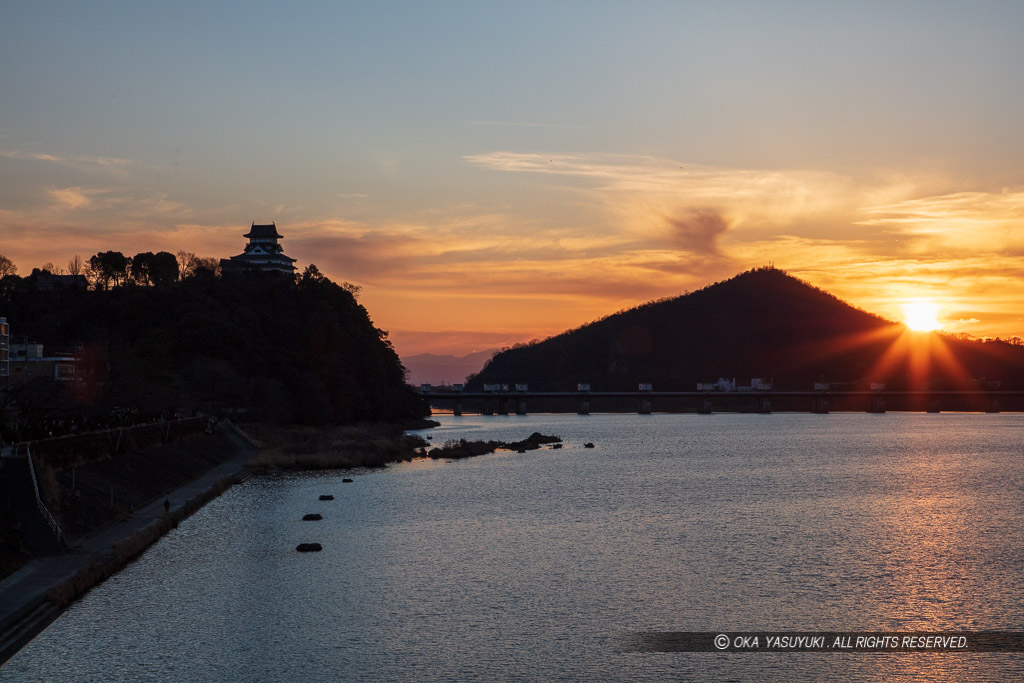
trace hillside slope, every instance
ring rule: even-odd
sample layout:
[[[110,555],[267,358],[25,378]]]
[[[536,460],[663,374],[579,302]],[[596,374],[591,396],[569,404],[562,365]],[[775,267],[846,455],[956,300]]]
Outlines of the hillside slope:
[[[99,421],[117,414],[142,418],[181,411],[245,409],[253,419],[313,424],[385,420],[423,415],[425,406],[404,381],[404,368],[383,331],[377,329],[351,292],[313,271],[296,282],[270,277],[193,277],[166,287],[125,286],[108,291],[39,291],[16,287],[0,293],[0,314],[8,318],[13,334],[54,346],[79,347],[78,381],[70,383],[23,382],[11,389],[19,408],[18,438],[29,439],[54,420]]]
[[[772,267],[752,270],[684,296],[647,304],[616,314],[535,344],[510,349],[497,354],[471,383],[471,389],[486,383],[528,383],[533,390],[571,390],[580,382],[590,382],[595,390],[635,390],[638,382],[652,382],[657,390],[694,390],[696,383],[736,377],[741,383],[755,377],[774,379],[777,388],[809,389],[816,382],[886,381],[894,387],[927,380],[963,384],[973,377],[999,378],[1005,383],[1021,385],[1024,348],[1001,343],[970,342],[944,337],[928,351],[924,361],[910,343],[906,328],[856,308],[819,289]]]

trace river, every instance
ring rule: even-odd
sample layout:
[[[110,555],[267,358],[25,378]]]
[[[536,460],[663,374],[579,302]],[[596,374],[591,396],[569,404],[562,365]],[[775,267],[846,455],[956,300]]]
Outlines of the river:
[[[648,631],[962,631],[1024,628],[1024,414],[754,414],[439,417],[443,426],[423,432],[435,443],[458,438],[522,439],[534,431],[562,436],[565,448],[489,455],[455,462],[420,460],[375,471],[271,474],[252,478],[204,507],[113,578],[95,589],[0,669],[0,680],[198,680],[827,680],[1012,680],[1024,669],[1024,654],[942,653],[642,653],[623,648],[623,635]],[[300,542],[320,542],[321,553],[296,553]],[[323,521],[300,521],[315,511]]]

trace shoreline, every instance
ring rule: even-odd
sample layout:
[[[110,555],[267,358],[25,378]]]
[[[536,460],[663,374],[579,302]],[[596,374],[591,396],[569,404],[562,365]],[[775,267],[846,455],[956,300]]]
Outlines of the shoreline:
[[[254,425],[255,436],[224,419],[216,429],[231,441],[234,455],[166,495],[158,497],[124,517],[77,539],[63,554],[36,557],[0,581],[0,667],[64,613],[72,603],[126,566],[181,522],[228,489],[254,475],[276,470],[296,470],[376,468],[421,457],[459,459],[511,447],[535,449],[561,440],[536,434],[519,443],[478,442],[486,451],[463,452],[468,443],[431,448],[429,443],[419,437],[407,435],[405,431],[438,427],[439,423],[425,419],[416,423],[363,425],[328,428],[312,428]],[[163,501],[171,501],[166,511]]]
[[[258,449],[257,443],[231,423],[222,422],[221,432],[232,442],[234,455],[166,495],[139,508],[123,519],[109,524],[79,539],[62,554],[34,558],[0,582],[0,667],[60,616],[71,603],[124,567],[183,520],[228,489],[252,475],[246,467]],[[170,501],[169,510],[164,508],[164,500]]]

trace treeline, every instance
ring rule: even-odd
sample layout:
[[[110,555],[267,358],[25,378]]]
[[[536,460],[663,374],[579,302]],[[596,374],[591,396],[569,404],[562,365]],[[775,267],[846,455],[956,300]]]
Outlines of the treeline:
[[[28,278],[37,278],[51,275],[60,276],[84,277],[91,288],[103,290],[120,286],[166,286],[193,276],[206,273],[220,275],[220,264],[218,259],[210,257],[200,257],[191,252],[180,250],[175,255],[165,251],[153,252],[142,252],[130,257],[119,251],[99,252],[86,260],[75,254],[65,268],[55,266],[52,262],[44,264],[41,268],[34,268]],[[0,278],[17,275],[17,266],[7,257],[0,255]]]
[[[972,340],[943,335],[926,349],[908,344],[904,327],[844,303],[833,295],[774,268],[758,268],[684,296],[648,303],[607,317],[540,342],[534,342],[497,353],[468,385],[475,390],[485,383],[527,383],[533,390],[572,391],[578,383],[590,383],[595,391],[636,390],[639,382],[653,383],[656,390],[694,391],[698,382],[713,382],[720,377],[737,379],[741,384],[755,377],[773,380],[777,389],[809,390],[817,382],[837,383],[884,382],[891,388],[971,388],[981,381],[1015,389],[1024,386],[1024,347],[1009,342]]]
[[[24,337],[51,347],[77,348],[76,381],[31,381],[10,387],[6,400],[15,405],[21,439],[45,424],[110,420],[112,415],[127,420],[205,411],[246,415],[254,419],[286,423],[316,424],[401,419],[426,413],[422,400],[405,384],[404,369],[385,332],[374,327],[365,308],[356,301],[352,287],[335,284],[311,265],[296,280],[255,274],[221,279],[209,268],[199,267],[184,278],[170,276],[171,254],[133,257],[127,270],[121,271],[122,261],[97,253],[97,269],[112,265],[114,273],[101,272],[98,288],[86,290],[74,287],[5,287],[0,290],[0,315],[7,316],[15,340]],[[132,282],[117,278],[124,272]]]

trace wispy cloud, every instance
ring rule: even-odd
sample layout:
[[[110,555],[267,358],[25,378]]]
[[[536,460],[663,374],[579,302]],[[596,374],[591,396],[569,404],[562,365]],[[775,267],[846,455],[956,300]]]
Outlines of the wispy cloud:
[[[962,325],[990,329],[997,324],[1005,325],[1024,293],[1024,191],[1013,189],[994,191],[943,191],[959,184],[934,173],[880,173],[875,177],[855,179],[837,173],[799,170],[718,168],[684,164],[649,156],[581,155],[498,152],[464,157],[469,163],[497,171],[534,174],[551,178],[604,211],[610,225],[627,241],[600,272],[624,275],[624,253],[644,254],[647,264],[633,276],[648,277],[651,270],[666,273],[668,287],[692,279],[698,272],[708,277],[772,262],[871,310],[898,320],[900,301],[912,296],[931,296],[943,302],[953,330],[962,318]],[[1016,327],[1024,326],[1020,312],[1015,313]]]
[[[523,211],[511,200],[485,206],[460,198],[415,211],[364,210],[338,213],[350,218],[306,216],[303,202],[232,199],[223,206],[202,208],[134,182],[91,184],[77,178],[65,185],[38,187],[24,206],[0,209],[5,256],[46,262],[108,249],[129,251],[185,249],[206,256],[226,257],[240,252],[250,211],[277,213],[285,250],[302,268],[312,262],[334,279],[364,285],[363,300],[383,327],[407,330],[458,329],[459,325],[499,336],[519,328],[523,339],[551,334],[642,301],[692,290],[769,261],[866,309],[896,319],[904,298],[927,296],[943,300],[949,329],[1007,336],[1024,328],[1024,231],[1024,190],[968,191],[933,175],[881,175],[856,179],[836,173],[803,170],[723,168],[686,164],[651,156],[498,152],[464,157],[468,165],[487,171],[533,175],[545,198],[540,211]],[[19,159],[63,164],[55,155],[17,155]]]
[[[94,155],[64,155],[47,153],[0,149],[0,157],[17,160],[36,161],[51,163],[84,171],[108,173],[114,175],[121,175],[127,172],[130,168],[138,166],[137,162],[123,158]]]
[[[889,203],[865,208],[866,217],[857,223],[863,225],[884,226],[908,240],[908,246],[916,251],[934,253],[944,251],[968,249],[972,252],[984,250],[999,251],[1024,248],[1024,191],[1003,191],[997,192],[972,191],[906,198]]]
[[[38,220],[52,220],[59,219],[69,212],[81,213],[87,211],[93,214],[116,212],[114,216],[106,215],[106,229],[116,232],[118,225],[146,222],[157,228],[168,219],[182,220],[193,215],[196,211],[182,202],[170,199],[165,193],[141,195],[122,187],[90,187],[76,186],[59,188],[50,186],[43,191],[50,200],[49,212],[35,215]]]
[[[93,201],[92,197],[98,194],[102,194],[105,191],[96,189],[87,189],[79,187],[70,187],[68,188],[52,188],[47,190],[47,193],[54,202],[56,206],[67,209],[74,210],[91,207]]]
[[[602,204],[617,217],[619,225],[641,233],[675,239],[678,234],[678,217],[717,214],[719,221],[730,229],[772,229],[848,209],[852,196],[864,192],[841,174],[813,171],[718,168],[689,164],[648,156],[622,155],[549,155],[533,153],[495,152],[463,157],[470,163],[493,170],[565,177],[581,192],[588,193],[592,201]]]

